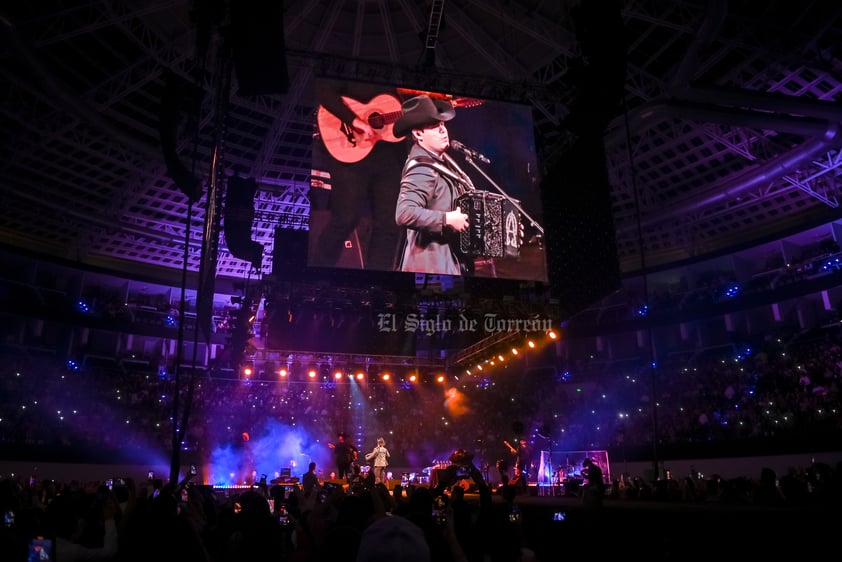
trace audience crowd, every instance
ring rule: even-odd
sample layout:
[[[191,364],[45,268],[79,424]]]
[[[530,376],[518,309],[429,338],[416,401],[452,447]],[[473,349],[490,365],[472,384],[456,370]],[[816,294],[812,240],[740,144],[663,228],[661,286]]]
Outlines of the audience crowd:
[[[0,548],[13,561],[26,559],[29,538],[41,535],[55,539],[59,560],[190,560],[220,562],[263,559],[299,561],[356,560],[517,561],[555,559],[544,540],[522,526],[529,512],[521,512],[508,486],[497,487],[484,464],[503,454],[497,445],[510,438],[517,420],[537,450],[545,439],[553,439],[556,450],[612,450],[650,445],[655,440],[664,447],[758,442],[779,443],[783,454],[792,443],[809,441],[832,447],[842,434],[839,388],[842,363],[842,334],[834,327],[770,339],[754,347],[744,343],[670,358],[657,365],[590,366],[582,364],[538,374],[511,363],[504,369],[452,379],[448,384],[369,383],[364,389],[334,381],[280,382],[223,379],[202,371],[191,394],[181,389],[182,404],[190,404],[191,419],[183,444],[185,451],[201,454],[250,435],[259,435],[270,421],[327,441],[340,430],[351,429],[363,436],[386,434],[397,466],[424,466],[462,446],[476,450],[471,468],[480,501],[466,501],[458,486],[444,490],[416,485],[403,486],[325,487],[325,477],[307,494],[297,486],[292,494],[278,496],[261,483],[220,493],[214,486],[189,483],[138,483],[130,478],[109,488],[104,482],[57,481],[2,474],[0,494],[5,521]],[[156,449],[165,455],[171,444],[174,379],[169,373],[79,369],[6,346],[0,369],[0,450],[6,459],[31,452],[86,452],[91,456]],[[758,474],[726,478],[718,474],[660,475],[650,480],[626,474],[616,475],[605,489],[603,506],[656,502],[777,508],[835,506],[842,500],[842,462],[793,468],[783,475],[766,468]],[[652,403],[657,404],[657,432],[652,427]],[[540,526],[542,538],[553,528]]]
[[[129,479],[110,488],[101,482],[70,482],[38,481],[27,483],[10,478],[0,479],[0,502],[5,513],[14,513],[15,520],[3,527],[0,548],[8,562],[31,560],[27,553],[31,537],[52,538],[60,562],[88,560],[123,561],[173,560],[197,562],[242,562],[259,560],[331,562],[341,560],[368,562],[391,560],[427,562],[508,561],[538,559],[525,544],[520,520],[512,517],[513,498],[507,495],[501,503],[492,502],[492,491],[474,465],[470,470],[477,483],[478,501],[467,501],[461,488],[397,487],[392,493],[382,483],[358,487],[326,486],[321,482],[306,492],[298,486],[285,495],[261,485],[220,495],[212,487],[182,482],[158,487]]]
[[[434,487],[375,484],[371,481],[342,486],[320,480],[308,487],[258,484],[245,488],[221,490],[187,481],[175,483],[150,480],[141,484],[130,477],[120,482],[28,480],[11,477],[0,478],[0,507],[5,515],[5,525],[0,531],[0,551],[9,562],[44,559],[30,554],[32,538],[51,540],[57,562],[95,560],[119,562],[149,561],[242,562],[260,560],[284,562],[383,561],[432,562],[521,562],[562,560],[571,554],[647,552],[655,560],[700,560],[731,542],[711,536],[694,552],[671,552],[671,542],[678,540],[683,550],[692,541],[694,516],[684,512],[666,513],[667,521],[686,521],[688,538],[679,527],[646,528],[642,510],[635,515],[613,507],[620,504],[729,505],[763,509],[789,531],[812,530],[818,533],[842,500],[842,466],[815,465],[781,479],[765,468],[758,477],[726,481],[716,475],[703,480],[697,475],[644,483],[640,478],[616,481],[605,496],[582,495],[581,504],[548,504],[546,509],[524,501],[511,485],[493,488],[474,464],[465,466],[473,482],[471,499],[454,477]],[[769,518],[756,511],[732,512],[747,536],[768,525]],[[671,539],[658,551],[658,539],[623,547],[621,542],[654,530]],[[760,548],[737,542],[734,552],[766,553],[774,542],[766,540]],[[701,520],[712,529],[729,521],[724,512],[713,512]],[[607,531],[619,542],[599,545]],[[792,507],[820,509],[792,512]]]
[[[475,449],[478,462],[492,464],[506,454],[503,441],[516,439],[511,426],[517,422],[535,451],[551,447],[557,451],[607,450],[630,458],[635,450],[652,446],[695,448],[702,451],[736,442],[746,452],[758,443],[780,448],[769,453],[788,453],[787,446],[827,447],[842,435],[840,372],[842,368],[842,332],[836,327],[793,335],[787,340],[771,339],[754,347],[744,343],[698,352],[689,358],[676,353],[653,368],[650,362],[561,366],[549,370],[529,368],[515,360],[493,370],[453,377],[445,383],[371,382],[364,385],[337,380],[298,381],[232,380],[201,371],[195,377],[192,393],[187,393],[189,375],[181,373],[180,405],[191,413],[182,445],[185,451],[209,451],[264,433],[268,423],[296,429],[314,441],[325,443],[344,430],[356,440],[373,441],[376,435],[388,435],[393,466],[425,468],[460,447]],[[0,450],[83,451],[168,451],[172,440],[172,410],[176,378],[170,373],[71,368],[52,357],[36,357],[6,346],[0,368]]]

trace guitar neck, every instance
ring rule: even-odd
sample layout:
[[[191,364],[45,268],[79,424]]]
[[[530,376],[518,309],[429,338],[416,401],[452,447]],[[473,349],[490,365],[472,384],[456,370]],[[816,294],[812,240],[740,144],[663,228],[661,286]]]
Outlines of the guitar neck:
[[[374,114],[368,117],[368,124],[376,129],[380,129],[387,125],[392,124],[398,120],[404,112],[400,111]]]

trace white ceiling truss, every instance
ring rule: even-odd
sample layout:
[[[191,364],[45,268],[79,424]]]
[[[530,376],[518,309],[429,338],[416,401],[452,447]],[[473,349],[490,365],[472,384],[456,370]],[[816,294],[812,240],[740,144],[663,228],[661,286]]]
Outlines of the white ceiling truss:
[[[605,140],[619,260],[623,273],[635,272],[643,252],[650,267],[761,240],[803,224],[804,228],[838,218],[842,137],[842,5],[833,2],[625,0],[621,8],[626,44],[625,109],[615,110]],[[0,68],[0,126],[3,150],[0,172],[0,238],[6,245],[97,265],[180,269],[189,230],[189,270],[198,271],[206,200],[191,203],[166,174],[158,133],[159,107],[168,71],[191,83],[198,69],[203,70],[201,109],[194,122],[182,124],[178,154],[206,185],[217,131],[218,83],[224,57],[217,34],[212,35],[206,60],[200,60],[189,0],[52,0],[32,4],[18,3],[0,9],[4,40]],[[306,228],[311,175],[310,154],[315,107],[311,92],[314,77],[328,76],[387,82],[529,104],[534,110],[536,141],[544,168],[552,167],[576,139],[563,125],[575,104],[582,53],[571,14],[578,2],[490,0],[411,2],[407,0],[286,0],[283,34],[291,87],[285,95],[238,97],[234,83],[224,112],[224,170],[244,169],[259,181],[252,237],[267,248],[262,273],[271,272],[274,230],[278,226]],[[217,262],[220,275],[246,277],[251,264],[230,255],[222,241]]]

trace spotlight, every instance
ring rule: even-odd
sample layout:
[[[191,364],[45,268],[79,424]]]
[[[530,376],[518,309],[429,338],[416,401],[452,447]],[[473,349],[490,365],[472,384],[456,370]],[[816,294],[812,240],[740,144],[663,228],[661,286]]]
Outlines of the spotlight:
[[[741,288],[740,284],[736,283],[732,283],[726,287],[724,293],[725,297],[730,298],[734,298],[738,296],[741,292]]]
[[[512,347],[511,352],[513,356],[517,356],[519,353],[519,351],[515,348],[513,348]]]
[[[288,373],[287,369],[283,368],[280,368],[278,372],[279,377],[283,378],[287,377]]]
[[[553,340],[555,340],[559,337],[558,336],[555,331],[551,330],[548,333],[548,337]]]
[[[531,340],[530,339],[527,343],[528,347],[531,348],[535,348],[535,343]]]
[[[311,379],[316,377],[317,375],[317,373],[315,369],[311,368],[308,372],[308,375]]]
[[[842,261],[837,255],[828,260],[827,259],[821,268],[825,271],[839,270],[842,265]]]

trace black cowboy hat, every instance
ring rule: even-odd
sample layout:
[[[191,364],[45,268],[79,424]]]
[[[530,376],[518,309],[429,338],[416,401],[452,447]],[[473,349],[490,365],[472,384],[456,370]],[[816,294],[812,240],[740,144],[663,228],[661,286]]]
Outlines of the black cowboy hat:
[[[426,127],[442,121],[447,121],[455,117],[455,110],[450,102],[445,100],[434,99],[427,95],[419,95],[406,100],[402,105],[402,115],[395,123],[393,127],[393,133],[395,137],[403,137],[414,128]]]

